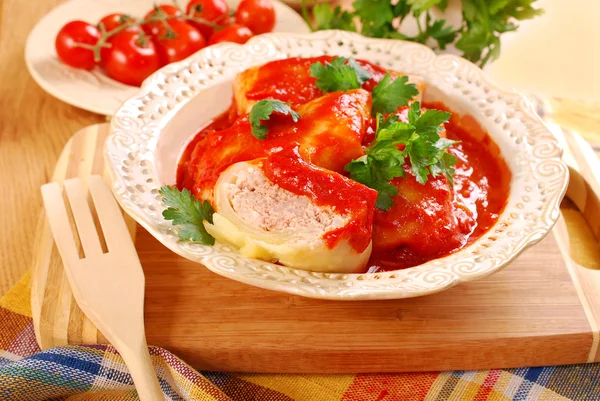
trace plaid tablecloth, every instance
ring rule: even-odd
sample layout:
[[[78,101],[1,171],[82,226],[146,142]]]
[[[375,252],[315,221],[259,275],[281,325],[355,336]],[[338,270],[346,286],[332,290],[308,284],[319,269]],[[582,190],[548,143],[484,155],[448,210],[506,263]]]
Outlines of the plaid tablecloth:
[[[151,352],[154,365],[167,400],[194,400],[219,401],[223,400],[266,401],[377,401],[456,400],[489,401],[518,400],[537,401],[581,400],[600,401],[600,364],[480,371],[463,371],[423,373],[335,375],[247,374],[233,374],[210,372],[198,372],[164,349],[152,347]],[[58,347],[41,352],[36,343],[30,308],[30,276],[26,275],[13,289],[0,300],[0,401],[51,400],[122,401],[138,399],[129,374],[122,360],[113,347],[99,345]]]

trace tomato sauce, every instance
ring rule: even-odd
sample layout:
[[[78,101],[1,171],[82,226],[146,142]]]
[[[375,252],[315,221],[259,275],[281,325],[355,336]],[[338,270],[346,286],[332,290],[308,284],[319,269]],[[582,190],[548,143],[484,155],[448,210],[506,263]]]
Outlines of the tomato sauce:
[[[343,176],[307,163],[296,148],[279,151],[269,156],[263,164],[263,171],[270,181],[293,193],[306,196],[313,200],[316,204],[333,208],[339,213],[350,217],[349,224],[326,233],[324,237],[327,246],[331,249],[342,239],[348,239],[349,243],[358,253],[362,253],[371,242],[372,213],[377,197],[376,191]]]
[[[180,158],[176,174],[176,186],[181,190],[184,188],[191,188],[194,184],[192,178],[188,173],[190,160],[196,145],[210,133],[212,133],[223,130],[231,126],[231,113],[234,109],[233,104],[228,110],[216,118],[208,125],[199,131],[186,146]]]
[[[264,124],[269,127],[268,136],[262,141],[252,135],[248,117],[243,117],[237,120],[229,127],[220,131],[214,131],[212,124],[197,135],[201,138],[194,145],[190,145],[180,161],[178,175],[178,186],[188,188],[200,199],[212,200],[211,192],[219,176],[226,168],[235,163],[263,157],[282,150],[297,147],[305,159],[315,165],[334,171],[343,172],[344,167],[349,161],[363,154],[361,142],[370,119],[370,93],[360,90],[352,92],[334,92],[321,97],[313,102],[298,108],[302,118],[295,124],[289,116],[273,114]]]
[[[460,141],[449,150],[457,159],[453,188],[444,177],[430,178],[426,185],[418,184],[406,165],[407,177],[392,180],[399,190],[394,207],[388,211],[374,210],[376,191],[330,171],[346,174],[343,169],[349,161],[362,155],[364,144],[373,138],[375,124],[370,115],[371,99],[356,95],[354,99],[334,93],[323,96],[308,73],[309,66],[316,61],[331,61],[331,56],[308,59],[287,59],[270,63],[268,68],[258,70],[259,75],[246,96],[252,100],[275,98],[295,104],[302,117],[295,125],[288,116],[274,115],[266,124],[270,129],[266,140],[258,140],[252,136],[247,116],[232,122],[235,106],[200,132],[189,144],[183,154],[178,168],[177,186],[191,189],[198,198],[211,200],[212,188],[223,170],[233,163],[267,157],[262,168],[269,179],[288,191],[311,198],[317,204],[331,207],[350,216],[351,223],[323,235],[325,242],[331,249],[342,239],[348,239],[356,252],[363,252],[373,237],[373,250],[366,269],[370,272],[403,269],[448,255],[472,243],[494,225],[506,204],[510,188],[511,174],[497,146],[473,117],[453,114],[446,126],[446,137]],[[358,61],[374,77],[362,86],[369,91],[387,73],[384,69],[364,61]],[[444,104],[424,104],[425,107],[451,111]],[[352,102],[366,104],[367,113]]]
[[[309,58],[291,58],[274,61],[260,68],[255,81],[246,93],[246,97],[250,100],[276,99],[296,105],[305,103],[324,94],[315,84],[316,79],[310,75],[310,65],[319,62],[324,65],[332,60],[334,56],[321,56]],[[364,68],[372,77],[361,86],[370,92],[385,75],[387,71],[381,67],[364,60],[356,60],[357,64]]]
[[[441,228],[434,223],[429,224],[409,237],[414,242],[407,246],[399,246],[392,249],[374,249],[367,267],[369,272],[388,271],[406,268],[422,264],[430,260],[446,256],[468,245],[480,237],[494,225],[506,204],[510,189],[511,173],[506,163],[502,158],[498,147],[472,116],[460,116],[454,113],[446,127],[447,138],[462,141],[450,148],[450,152],[457,157],[456,171],[452,194],[455,207],[450,217],[456,217],[455,226],[452,226],[452,236],[445,235]],[[425,104],[427,108],[451,111],[448,107],[440,103],[434,104]],[[436,241],[423,252],[419,245],[428,246],[432,241]],[[429,204],[421,204],[421,208],[427,209]],[[376,211],[375,224],[377,225],[377,214],[382,212]]]

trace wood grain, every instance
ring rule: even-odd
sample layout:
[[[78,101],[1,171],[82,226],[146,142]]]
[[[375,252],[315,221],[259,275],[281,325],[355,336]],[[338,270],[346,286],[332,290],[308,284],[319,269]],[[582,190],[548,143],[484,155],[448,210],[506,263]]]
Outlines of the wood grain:
[[[101,175],[88,175],[84,179],[76,178],[66,180],[62,183],[54,182],[43,185],[41,190],[48,223],[63,264],[73,296],[80,308],[116,349],[126,364],[140,399],[146,401],[164,401],[164,397],[150,357],[144,329],[144,294],[145,286],[144,273],[126,222],[109,186]],[[75,139],[88,137],[79,133]],[[82,163],[95,160],[83,158]]]
[[[42,211],[36,234],[35,255],[32,273],[31,296],[31,305],[36,339],[41,349],[70,344],[107,342],[102,335],[80,309],[75,301],[51,232],[43,212]],[[51,178],[53,182],[62,182],[67,179],[78,177],[84,179],[93,174],[104,175],[108,182],[108,175],[104,169],[103,145],[108,133],[108,124],[95,124],[87,127],[79,131],[69,140],[60,156]],[[126,215],[126,220],[131,234],[135,238],[136,223]]]
[[[559,127],[559,133],[564,139],[565,144],[563,157],[568,164],[571,178],[567,194],[582,214],[596,240],[596,243],[600,242],[600,161],[591,147],[583,138],[574,132]],[[590,352],[589,361],[600,362],[600,270],[590,268],[577,263],[573,260],[568,260],[568,268],[593,331],[593,342]],[[558,243],[566,252],[570,253],[568,234],[568,230],[558,230],[559,235]]]
[[[48,181],[59,154],[70,136],[84,126],[103,121],[104,117],[80,110],[54,99],[37,86],[27,71],[23,56],[26,37],[39,18],[62,1],[54,0],[25,1],[20,0],[1,0],[0,5],[0,178],[3,192],[0,201],[0,294],[4,294],[31,266],[33,258],[32,250],[41,203],[40,186]]]
[[[169,251],[142,229],[138,229],[137,248],[146,276],[145,320],[149,343],[167,348],[199,369],[264,372],[364,372],[469,369],[562,364],[594,361],[598,356],[598,315],[600,304],[593,303],[600,291],[599,272],[582,273],[569,257],[568,233],[562,220],[550,236],[527,252],[502,272],[482,281],[466,284],[445,292],[422,298],[395,301],[335,302],[309,299],[263,290],[226,279]],[[105,341],[76,306],[55,250],[42,246],[33,272],[32,307],[38,340],[43,348],[68,343]],[[57,165],[53,178],[57,180],[102,171],[101,144],[107,133],[106,125],[96,125],[77,133],[68,144]],[[38,234],[53,243],[46,226]],[[86,337],[83,328],[86,324],[92,328]],[[562,247],[558,246],[555,237],[561,239]]]
[[[478,282],[468,283],[438,294],[412,299],[385,301],[339,302],[309,299],[260,289],[226,279],[169,252],[144,230],[138,229],[137,246],[146,276],[146,329],[149,343],[167,348],[196,368],[223,371],[335,373],[469,369],[548,365],[587,362],[593,340],[590,325],[553,236],[549,236],[500,273]]]

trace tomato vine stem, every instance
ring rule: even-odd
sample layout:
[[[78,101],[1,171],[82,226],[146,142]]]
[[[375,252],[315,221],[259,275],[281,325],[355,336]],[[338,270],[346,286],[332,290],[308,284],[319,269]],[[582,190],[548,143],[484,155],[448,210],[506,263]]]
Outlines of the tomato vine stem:
[[[168,21],[174,19],[180,19],[194,22],[216,28],[219,26],[217,23],[189,15],[182,12],[181,15],[167,15],[164,11],[157,7],[155,13],[147,18],[129,23],[125,23],[110,31],[107,31],[103,23],[98,24],[98,28],[100,32],[100,37],[96,44],[92,45],[83,43],[75,43],[75,46],[81,47],[93,51],[95,62],[100,62],[101,58],[101,50],[104,48],[110,48],[111,46],[109,39],[114,36],[123,31],[130,28],[156,22],[164,24],[167,31],[163,38],[168,39],[173,39],[178,36],[171,27]],[[174,4],[180,9],[174,0]]]

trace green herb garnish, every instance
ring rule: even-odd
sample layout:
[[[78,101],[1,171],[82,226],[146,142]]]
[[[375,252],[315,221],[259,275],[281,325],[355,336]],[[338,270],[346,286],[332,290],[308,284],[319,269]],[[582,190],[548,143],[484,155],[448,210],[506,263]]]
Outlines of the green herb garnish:
[[[356,31],[356,26],[354,20],[354,14],[341,8],[341,6],[331,7],[331,5],[322,3],[314,5],[314,16],[315,30],[328,29],[337,29],[349,31]],[[303,15],[305,19],[310,19],[307,8],[303,8]]]
[[[162,186],[158,192],[163,196],[162,201],[168,208],[161,213],[166,220],[172,220],[172,224],[178,226],[178,234],[180,239],[201,243],[207,245],[214,245],[215,239],[206,230],[202,221],[206,221],[212,224],[212,218],[214,211],[210,203],[206,200],[202,202],[196,199],[188,189],[181,191],[177,188],[173,186]]]
[[[269,120],[272,113],[277,112],[286,115],[290,115],[295,123],[302,117],[297,112],[293,111],[289,104],[278,100],[270,99],[266,99],[258,102],[253,106],[249,115],[249,120],[251,124],[251,132],[254,137],[260,140],[264,140],[267,137],[268,127],[262,124],[262,121]]]
[[[375,116],[380,113],[385,114],[395,111],[402,106],[406,106],[411,99],[419,93],[415,85],[411,83],[407,83],[408,80],[408,76],[403,76],[397,77],[392,83],[390,74],[388,72],[383,79],[374,87],[372,94],[372,115]]]
[[[456,48],[462,52],[462,56],[482,67],[488,62],[497,59],[500,53],[500,37],[503,33],[517,30],[519,21],[530,19],[542,14],[543,10],[533,8],[534,0],[462,0],[462,22],[457,26],[450,25],[445,19],[434,17],[434,7],[443,12],[448,7],[448,0],[401,0],[394,2],[387,0],[356,0],[352,3],[353,9],[346,11],[325,3],[313,7],[314,23],[310,20],[306,5],[303,0],[303,15],[313,30],[336,29],[356,31],[368,37],[402,39],[429,45],[436,50],[443,50],[450,44],[454,44]],[[417,33],[411,36],[400,32],[406,18],[415,18],[417,26]]]
[[[353,59],[348,60],[343,57],[337,57],[324,64],[318,62],[311,65],[310,68],[311,76],[317,78],[315,85],[325,93],[337,91],[346,91],[360,88],[362,84],[371,78],[371,75]]]
[[[389,210],[393,204],[392,197],[398,195],[398,188],[389,182],[395,178],[406,176],[403,166],[407,158],[411,165],[411,170],[416,177],[417,182],[423,184],[427,182],[429,174],[436,177],[442,174],[448,179],[450,185],[453,185],[454,167],[457,158],[447,152],[448,148],[457,142],[438,136],[443,129],[443,124],[449,120],[451,113],[437,110],[428,110],[422,113],[419,102],[414,102],[410,107],[408,115],[409,122],[399,122],[397,116],[385,118],[380,114],[377,115],[377,127],[375,139],[371,145],[366,149],[366,154],[346,165],[345,170],[349,172],[351,178],[378,191],[376,206],[384,210]],[[404,145],[404,149],[400,150],[397,145]]]

